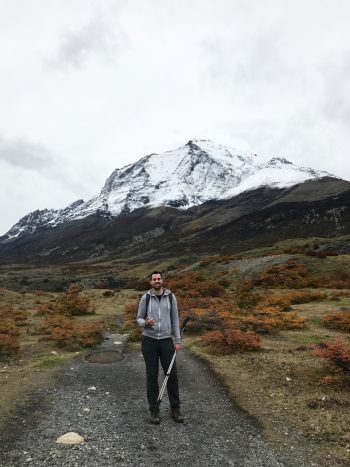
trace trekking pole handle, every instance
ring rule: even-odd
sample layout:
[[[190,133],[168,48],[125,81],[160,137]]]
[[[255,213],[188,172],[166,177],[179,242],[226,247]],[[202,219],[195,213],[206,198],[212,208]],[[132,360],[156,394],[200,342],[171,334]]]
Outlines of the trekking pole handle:
[[[181,333],[181,337],[183,333],[184,332],[187,325],[190,320],[192,320],[192,318],[188,316],[189,317],[187,317],[184,319],[182,328]]]

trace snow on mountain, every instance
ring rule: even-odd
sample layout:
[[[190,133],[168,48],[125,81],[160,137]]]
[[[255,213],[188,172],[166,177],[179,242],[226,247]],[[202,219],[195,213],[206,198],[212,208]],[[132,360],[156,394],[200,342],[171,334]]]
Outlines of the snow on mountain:
[[[283,158],[276,157],[265,163],[255,154],[247,153],[206,140],[191,140],[185,146],[159,154],[149,154],[135,163],[115,170],[107,180],[99,195],[86,202],[79,200],[60,210],[45,210],[33,212],[24,217],[8,231],[5,237],[12,238],[25,233],[31,233],[40,227],[53,227],[65,222],[83,218],[96,212],[105,216],[115,216],[132,211],[141,207],[152,207],[163,204],[182,209],[201,204],[207,200],[228,198],[260,186],[283,187],[290,186],[310,179],[334,176],[329,173],[297,166]]]

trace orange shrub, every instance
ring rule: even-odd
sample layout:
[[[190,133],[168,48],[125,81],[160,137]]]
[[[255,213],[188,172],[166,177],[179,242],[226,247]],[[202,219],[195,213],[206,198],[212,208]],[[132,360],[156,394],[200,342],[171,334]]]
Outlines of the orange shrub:
[[[81,323],[77,323],[71,318],[65,316],[53,315],[45,318],[40,326],[40,331],[46,335],[39,340],[49,340],[55,342],[60,347],[72,350],[82,347],[89,347],[99,344],[103,339],[104,327],[101,323],[95,322]]]
[[[60,347],[70,350],[76,349],[74,322],[72,319],[68,326],[55,326],[48,330],[49,334],[45,340],[50,340],[54,342]]]
[[[129,335],[129,341],[133,342],[137,341],[141,338],[142,332],[142,328],[138,325],[136,320],[137,316],[138,308],[138,301],[130,302],[124,305],[124,328],[128,331]]]
[[[330,314],[325,317],[323,321],[324,325],[328,327],[328,328],[341,330],[343,331],[350,332],[350,312],[348,311],[338,311]]]
[[[278,306],[284,311],[290,310],[291,299],[290,298],[287,293],[285,294],[268,294],[263,296],[259,302],[259,305],[262,306],[266,307],[273,306]]]
[[[28,313],[22,310],[14,309],[12,305],[4,304],[0,304],[0,358],[4,358],[13,357],[18,355],[20,349],[20,345],[19,341],[20,337],[20,330],[18,325],[27,319]]]
[[[217,282],[211,280],[207,280],[200,283],[200,287],[198,287],[199,295],[203,297],[220,297],[225,295],[226,293],[225,288]]]
[[[79,323],[76,327],[76,336],[79,346],[85,347],[89,347],[94,346],[102,342],[103,340],[104,327],[102,323],[96,322],[90,322],[88,323]]]
[[[244,280],[238,284],[235,291],[234,297],[235,301],[239,307],[244,308],[254,306],[260,301],[261,295],[253,290],[254,286],[252,280]]]
[[[218,255],[214,256],[211,256],[205,257],[201,260],[200,265],[202,266],[206,266],[213,263],[228,263],[228,262],[233,260],[236,259],[236,256],[232,255]]]
[[[40,315],[45,315],[54,314],[55,312],[55,307],[53,303],[42,303],[44,304],[39,304],[37,308],[37,314]]]
[[[55,307],[57,313],[73,316],[92,314],[94,313],[94,309],[90,304],[90,297],[76,294],[67,294],[57,299]]]
[[[204,344],[211,346],[211,352],[219,354],[227,354],[235,352],[240,352],[257,350],[261,349],[261,338],[253,332],[242,332],[237,329],[227,329],[220,331],[211,331],[205,334],[202,338]]]
[[[308,303],[312,301],[325,300],[326,300],[328,296],[326,292],[309,290],[300,290],[298,291],[294,290],[296,291],[291,291],[284,295],[290,300],[291,305],[292,304]]]
[[[13,357],[18,355],[20,347],[19,344],[19,335],[17,336],[5,334],[0,330],[0,359],[2,359],[8,357]]]
[[[313,350],[313,355],[319,357],[327,359],[331,363],[337,368],[343,371],[350,372],[350,345],[346,342],[338,340],[332,343],[323,343],[316,346],[314,352]]]
[[[20,347],[19,343],[20,331],[15,322],[8,318],[2,318],[0,321],[0,359],[6,357],[11,357],[16,356],[19,352]]]
[[[268,287],[270,286],[275,287],[298,288],[302,288],[308,286],[310,282],[310,274],[304,265],[298,263],[292,260],[290,260],[285,263],[277,264],[270,266],[254,279],[254,284]]]
[[[129,289],[134,289],[140,291],[148,290],[150,288],[149,279],[143,278],[130,278],[127,282],[124,288]]]
[[[329,295],[329,300],[339,300],[339,298],[344,297],[350,297],[350,292],[349,292],[346,290],[333,290]]]
[[[180,277],[171,277],[166,280],[166,287],[170,288],[178,297],[190,298],[199,297],[221,297],[225,296],[226,292],[224,287],[217,282],[212,280],[205,280],[201,274],[197,273],[190,273]]]
[[[73,329],[74,325],[74,320],[71,318],[66,316],[60,315],[54,314],[56,315],[50,315],[45,317],[37,326],[37,332],[41,333],[45,335],[51,336],[53,330],[56,328]]]
[[[16,324],[26,321],[29,315],[29,313],[23,310],[15,309],[14,309],[12,305],[6,304],[1,304],[0,302],[0,319],[3,319],[7,318],[14,321]]]
[[[94,312],[94,308],[91,304],[90,298],[75,292],[68,292],[63,295],[59,297],[53,302],[41,304],[38,305],[37,312],[40,315],[57,314],[69,316],[75,316],[93,314]]]
[[[76,294],[82,291],[82,286],[76,283],[71,283],[65,293],[68,294]]]
[[[285,329],[300,329],[305,327],[305,318],[301,317],[295,312],[283,312],[279,306],[269,306],[259,305],[253,310],[246,311],[239,316],[240,322],[240,327],[243,329],[249,329],[259,333],[270,332],[274,332]]]
[[[137,316],[138,308],[138,302],[136,301],[134,302],[130,302],[125,304],[124,307],[124,322],[126,326],[132,325],[135,324]]]
[[[293,304],[307,303],[313,301],[324,300],[328,297],[326,292],[322,292],[310,290],[294,290],[283,293],[267,294],[263,296],[259,302],[259,305],[268,306],[272,306],[276,305],[280,307],[286,311],[290,309],[290,305]]]

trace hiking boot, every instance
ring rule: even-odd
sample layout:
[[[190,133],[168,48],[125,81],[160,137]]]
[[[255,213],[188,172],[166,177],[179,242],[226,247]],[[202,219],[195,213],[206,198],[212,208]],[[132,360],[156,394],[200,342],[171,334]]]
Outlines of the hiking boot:
[[[158,424],[160,423],[159,412],[159,407],[150,409],[150,422],[153,424]]]
[[[171,409],[171,417],[178,423],[183,423],[184,419],[182,414],[179,408],[175,408]]]

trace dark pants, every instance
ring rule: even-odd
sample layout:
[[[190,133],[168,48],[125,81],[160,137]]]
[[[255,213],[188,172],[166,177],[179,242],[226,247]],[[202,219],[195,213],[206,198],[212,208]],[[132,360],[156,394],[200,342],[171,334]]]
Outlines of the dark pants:
[[[159,359],[160,361],[165,375],[168,369],[175,351],[173,340],[171,338],[161,339],[154,339],[147,336],[142,336],[141,348],[146,366],[147,388],[147,398],[150,408],[151,409],[156,407],[159,393],[158,379],[159,367]],[[179,392],[176,366],[176,362],[174,362],[167,384],[167,390],[171,408],[180,408]]]

